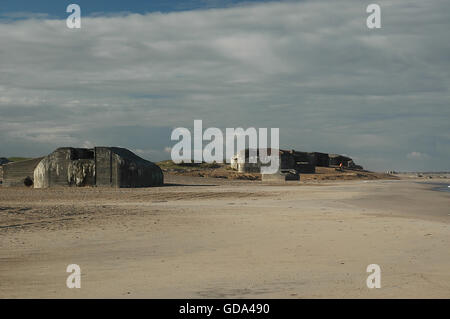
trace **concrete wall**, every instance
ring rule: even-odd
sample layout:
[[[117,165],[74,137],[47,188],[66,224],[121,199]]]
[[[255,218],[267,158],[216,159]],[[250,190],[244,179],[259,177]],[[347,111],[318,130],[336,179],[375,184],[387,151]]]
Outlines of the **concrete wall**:
[[[94,160],[90,159],[81,159],[75,160],[70,162],[69,164],[67,173],[68,183],[71,186],[75,185],[76,186],[95,186],[95,164]]]
[[[29,178],[35,188],[44,188],[56,186],[95,186],[118,187],[145,187],[162,185],[164,181],[163,172],[156,164],[143,159],[126,149],[111,147],[97,147],[93,149],[86,149],[65,147],[59,148],[52,153],[45,157],[32,160],[8,164],[4,168],[5,186],[23,186],[25,178]]]
[[[59,148],[41,160],[34,171],[34,188],[44,188],[58,186],[94,186],[94,161],[93,157],[94,153],[90,150],[73,148],[65,147],[67,148]]]
[[[344,167],[348,167],[349,166],[349,162],[353,160],[352,159],[348,157],[337,154],[330,154],[329,157],[329,165],[335,166],[339,166],[342,163]]]
[[[253,152],[248,149],[244,149],[246,150],[242,150],[232,157],[230,165],[232,169],[238,170],[238,172],[245,173],[261,173],[261,166],[270,166],[270,163],[266,164],[266,163],[263,164],[260,160],[260,156],[264,156],[258,152],[261,150],[253,150]],[[282,161],[287,159],[281,155],[281,153],[278,149],[275,151],[280,152],[280,167],[286,166],[290,166],[286,161]],[[269,148],[265,151],[265,156],[270,156],[273,150]],[[250,162],[251,158],[252,159],[257,162],[254,163]]]
[[[114,147],[111,148],[112,156],[112,178],[114,187],[146,187],[163,185],[164,179],[162,170],[155,164],[141,158],[127,149]]]
[[[231,164],[230,164],[233,169],[237,169],[238,171],[242,173],[247,172],[252,172],[259,173],[261,168],[261,163],[256,155],[256,157],[251,156],[256,160],[256,163],[250,163],[249,157],[251,153],[249,149],[239,151],[232,159]],[[255,154],[257,154],[257,150],[254,150]]]
[[[104,186],[113,187],[113,177],[112,170],[113,172],[112,161],[112,153],[110,148],[106,147],[95,147],[94,151],[95,155],[95,186]],[[117,182],[115,179],[115,185]]]
[[[315,168],[317,167],[313,164],[308,162],[296,162],[295,170],[299,173],[307,173],[311,174],[315,173]]]
[[[293,171],[289,171],[281,172],[273,174],[262,174],[262,181],[265,182],[276,182],[294,181],[298,181],[300,180],[300,176],[295,170]]]
[[[27,177],[34,181],[34,169],[43,158],[42,157],[34,159],[10,163],[3,165],[3,185],[8,187],[9,186],[24,186],[24,181]]]
[[[316,161],[316,160],[315,156],[311,156],[311,154],[306,152],[301,152],[292,150],[289,153],[292,158],[294,162],[292,166],[286,168],[292,168],[296,170],[300,173],[315,173]]]
[[[280,168],[283,169],[294,169],[295,167],[295,158],[292,153],[293,152],[287,151],[280,151]]]
[[[294,169],[301,173],[315,173],[315,167],[316,157],[306,152],[300,152],[293,150],[276,150],[279,152],[280,160],[280,169],[283,170]],[[240,152],[233,157],[230,165],[234,169],[236,169],[240,172],[255,172],[259,173],[261,170],[261,166],[263,166],[259,160],[259,155],[256,163],[249,163],[249,151],[245,150]],[[328,156],[326,162],[328,165]],[[240,163],[241,160],[245,163]]]
[[[311,152],[313,153],[308,153],[312,163],[313,161],[315,164],[315,166],[324,167],[328,167],[329,165],[329,155],[325,153],[317,152]]]

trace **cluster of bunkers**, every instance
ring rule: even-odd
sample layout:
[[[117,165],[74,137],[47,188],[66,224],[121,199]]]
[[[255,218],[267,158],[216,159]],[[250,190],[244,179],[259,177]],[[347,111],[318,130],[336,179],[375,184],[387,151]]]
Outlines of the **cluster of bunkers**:
[[[115,187],[120,188],[125,187],[129,188],[159,186],[164,184],[164,176],[160,167],[154,163],[141,158],[127,149],[116,147],[95,147],[91,149],[81,148],[63,147],[56,150],[47,156],[33,159],[15,162],[9,162],[5,158],[0,158],[0,176],[4,186],[25,186],[37,188],[45,188],[57,186],[92,186]],[[321,167],[337,166],[354,169],[362,169],[362,167],[355,164],[351,158],[336,154],[329,154],[316,152],[310,153],[291,150],[278,150],[280,157],[280,168],[278,174],[272,174],[268,176],[263,176],[263,180],[284,179],[297,179],[300,173],[314,173],[317,166]],[[259,159],[259,150],[254,151],[258,158],[253,163],[249,160],[250,150],[246,149],[236,154],[231,160],[231,168],[244,173],[261,171],[261,163]],[[271,155],[272,149],[266,149],[267,155]]]
[[[303,152],[292,150],[277,150],[279,153],[281,171],[288,170],[293,170],[299,173],[315,173],[317,167],[339,167],[358,170],[362,169],[362,166],[356,165],[352,159],[353,158],[338,154],[330,154],[318,152]],[[251,162],[249,159],[252,154],[250,150],[246,149],[233,156],[231,160],[231,167],[240,172],[260,172],[262,164],[259,160],[260,154],[259,155],[260,149],[254,150],[254,154],[256,154],[256,161]],[[269,148],[264,152],[270,156],[273,150]]]

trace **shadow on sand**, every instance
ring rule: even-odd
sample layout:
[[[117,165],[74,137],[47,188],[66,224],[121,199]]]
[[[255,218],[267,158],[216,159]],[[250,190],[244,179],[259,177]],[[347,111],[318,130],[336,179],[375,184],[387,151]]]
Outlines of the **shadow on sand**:
[[[169,187],[179,186],[179,187],[181,186],[186,187],[184,186],[191,187],[202,187],[219,186],[215,184],[190,184],[172,183],[166,183],[158,187],[164,187],[171,186]]]

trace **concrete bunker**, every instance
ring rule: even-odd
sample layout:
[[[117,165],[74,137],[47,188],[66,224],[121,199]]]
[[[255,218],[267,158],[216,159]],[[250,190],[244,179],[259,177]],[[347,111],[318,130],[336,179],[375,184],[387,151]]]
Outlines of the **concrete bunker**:
[[[34,183],[34,170],[37,165],[43,158],[42,157],[38,158],[15,162],[11,162],[3,165],[3,186],[7,187],[16,186],[26,186],[31,187]]]
[[[270,156],[272,152],[279,152],[280,164],[279,172],[286,171],[290,171],[294,170],[298,173],[315,173],[315,165],[311,161],[311,156],[305,152],[300,152],[293,150],[277,150],[268,148],[265,153]],[[253,154],[256,154],[256,159],[252,158],[254,163],[251,163],[251,155],[252,153],[248,148],[239,152],[231,158],[231,168],[232,168],[240,172],[251,173],[259,173],[261,170],[261,166],[263,165],[259,159],[260,155],[260,149],[254,150]]]
[[[304,152],[292,150],[273,150],[269,148],[266,151],[269,156],[274,151],[279,151],[280,163],[279,173],[291,176],[293,171],[297,173],[307,173],[312,174],[316,172],[316,167],[339,167],[341,163],[343,167],[351,169],[362,169],[362,167],[355,164],[351,158],[349,157],[337,154],[331,154],[316,152]],[[251,151],[248,148],[239,152],[231,158],[231,168],[242,173],[260,173],[262,164],[259,159],[260,153],[259,149]],[[266,179],[275,179],[275,177],[266,176]],[[256,154],[256,158],[251,158],[251,154]],[[254,163],[250,163],[252,159]]]
[[[127,149],[115,147],[96,147],[92,149],[82,148],[62,147],[45,157],[21,162],[6,164],[4,170],[4,186],[32,186],[36,188],[44,188],[58,186],[73,186],[77,187],[90,186],[118,187],[146,187],[163,185],[164,179],[162,171],[156,164],[141,158]]]
[[[329,157],[329,165],[332,166],[338,166],[342,164],[343,167],[349,167],[349,163],[353,160],[349,157],[338,154],[330,154]]]

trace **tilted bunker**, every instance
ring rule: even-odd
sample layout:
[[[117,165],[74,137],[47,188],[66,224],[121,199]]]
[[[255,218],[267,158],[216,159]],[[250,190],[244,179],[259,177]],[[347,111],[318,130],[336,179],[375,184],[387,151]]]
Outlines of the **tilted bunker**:
[[[44,188],[56,186],[88,186],[121,187],[146,187],[163,185],[164,179],[162,171],[156,164],[141,158],[127,149],[115,147],[96,147],[92,149],[65,147],[57,150],[43,158],[8,164],[4,165],[4,186],[32,185],[36,188]]]
[[[3,165],[3,186],[9,187],[10,186],[31,186],[32,184],[34,169],[43,158],[41,156],[40,158],[8,163]]]

